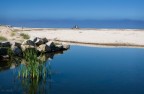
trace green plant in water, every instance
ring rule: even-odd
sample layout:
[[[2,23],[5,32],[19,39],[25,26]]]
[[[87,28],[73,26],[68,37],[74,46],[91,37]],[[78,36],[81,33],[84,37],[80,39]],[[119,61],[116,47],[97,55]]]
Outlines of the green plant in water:
[[[14,54],[12,50],[10,49],[12,48],[7,48],[8,50],[8,54],[11,61],[14,57]]]
[[[46,66],[44,66],[44,61],[40,61],[37,57],[37,52],[33,49],[27,49],[23,54],[24,59],[26,60],[26,64],[24,65],[22,65],[21,70],[22,71],[19,71],[18,75],[21,77],[26,78],[30,78],[39,80],[39,79],[44,77],[45,79],[47,71]]]

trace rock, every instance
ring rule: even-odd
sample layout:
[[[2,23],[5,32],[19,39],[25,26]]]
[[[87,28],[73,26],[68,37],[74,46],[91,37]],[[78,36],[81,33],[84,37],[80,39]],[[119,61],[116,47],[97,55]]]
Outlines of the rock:
[[[63,43],[63,48],[64,50],[68,50],[70,47],[70,45],[64,44]]]
[[[54,51],[58,51],[63,50],[63,46],[62,43],[54,41],[55,48]]]
[[[0,54],[0,62],[1,63],[0,66],[1,68],[5,68],[2,66],[7,64],[5,62],[1,62],[2,61],[8,61],[9,57],[8,55],[1,56]],[[6,64],[1,64],[4,63]]]
[[[21,57],[22,57],[22,56],[21,43],[14,42],[11,47],[11,49],[14,55]]]
[[[55,48],[55,45],[53,41],[48,41],[50,42],[46,43],[50,48]]]
[[[30,40],[27,40],[23,42],[22,45],[24,45],[35,46],[35,43],[34,42]]]
[[[4,56],[2,55],[8,55],[8,48],[0,48],[0,55]]]
[[[21,43],[15,42],[13,43],[12,44],[13,48],[15,46],[21,48]]]
[[[23,42],[21,46],[21,49],[23,52],[27,49],[37,49],[35,48],[36,46],[34,42],[30,40],[27,40]]]
[[[42,44],[44,44],[48,42],[48,39],[44,38],[42,38],[34,37],[29,39],[32,41],[38,46]]]
[[[37,48],[38,51],[43,52],[51,52],[51,48],[46,44],[43,44],[38,47]]]
[[[56,47],[55,43],[52,41],[48,41],[50,42],[46,43],[51,49],[52,52],[58,51],[59,49],[60,48]]]
[[[42,38],[43,43],[45,44],[49,41],[48,40],[47,38]]]
[[[63,45],[56,45],[57,49],[58,47],[60,51],[61,50],[63,49]]]
[[[34,42],[36,42],[37,38],[38,37],[31,37],[30,40]]]
[[[0,47],[11,47],[11,46],[10,42],[1,42],[0,45]]]
[[[21,49],[23,52],[27,49],[36,49],[35,46],[29,45],[21,45]]]
[[[14,55],[21,57],[22,57],[23,54],[21,48],[20,48],[17,46],[12,46],[11,49]]]
[[[36,45],[38,46],[42,44],[43,44],[43,40],[41,38],[37,38],[37,40],[35,42]]]

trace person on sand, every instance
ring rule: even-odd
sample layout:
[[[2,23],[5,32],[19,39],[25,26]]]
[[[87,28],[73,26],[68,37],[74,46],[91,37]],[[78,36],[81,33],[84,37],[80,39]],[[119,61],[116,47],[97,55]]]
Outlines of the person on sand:
[[[71,29],[79,29],[78,25],[76,25]]]

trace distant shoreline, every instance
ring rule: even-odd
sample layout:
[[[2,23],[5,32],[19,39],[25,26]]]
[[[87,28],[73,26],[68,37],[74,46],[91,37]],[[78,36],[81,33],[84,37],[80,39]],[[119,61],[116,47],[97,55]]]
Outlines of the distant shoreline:
[[[77,29],[69,28],[38,28],[34,27],[36,28],[30,27],[12,27],[15,29],[22,29],[22,28],[26,30],[30,29],[31,30],[70,30],[68,29],[73,30],[142,30],[143,32],[144,28],[142,29],[133,29],[129,28],[131,29],[126,28],[128,29],[122,28],[81,28]]]
[[[100,20],[92,19],[82,19],[84,20],[76,19],[3,19],[5,20],[0,20],[0,23],[4,25],[12,25],[14,27],[22,27],[22,26],[26,28],[38,28],[36,27],[41,28],[71,28],[75,26],[75,25],[81,28],[89,28],[96,29],[94,28],[99,29],[144,29],[144,20],[138,20],[122,19],[109,19],[105,20],[100,19],[102,20],[98,19]]]

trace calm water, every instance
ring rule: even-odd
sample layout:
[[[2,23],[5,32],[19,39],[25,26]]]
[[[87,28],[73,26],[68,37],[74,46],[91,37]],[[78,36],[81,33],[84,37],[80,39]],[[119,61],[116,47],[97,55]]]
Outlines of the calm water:
[[[37,93],[56,94],[144,94],[144,88],[143,90],[144,84],[144,49],[130,48],[99,48],[87,47],[75,46],[71,46],[71,49],[67,51],[60,55],[56,55],[50,60],[45,63],[50,66],[48,66],[52,74],[44,81],[36,82],[30,82],[29,80],[25,80],[19,79],[16,76],[16,72],[17,70],[20,66],[14,69],[6,69],[0,72],[0,94],[5,93],[11,93],[13,94],[22,92],[24,94],[26,93],[26,91],[30,94],[33,89],[34,91],[41,90]]]
[[[17,18],[17,20],[11,19],[2,19],[4,20],[0,20],[0,24],[10,25],[14,26],[23,27],[27,27],[42,28],[71,28],[75,25],[77,25],[81,28],[111,28],[126,29],[144,29],[144,21],[140,21],[128,20],[26,20],[22,19],[18,20]]]

